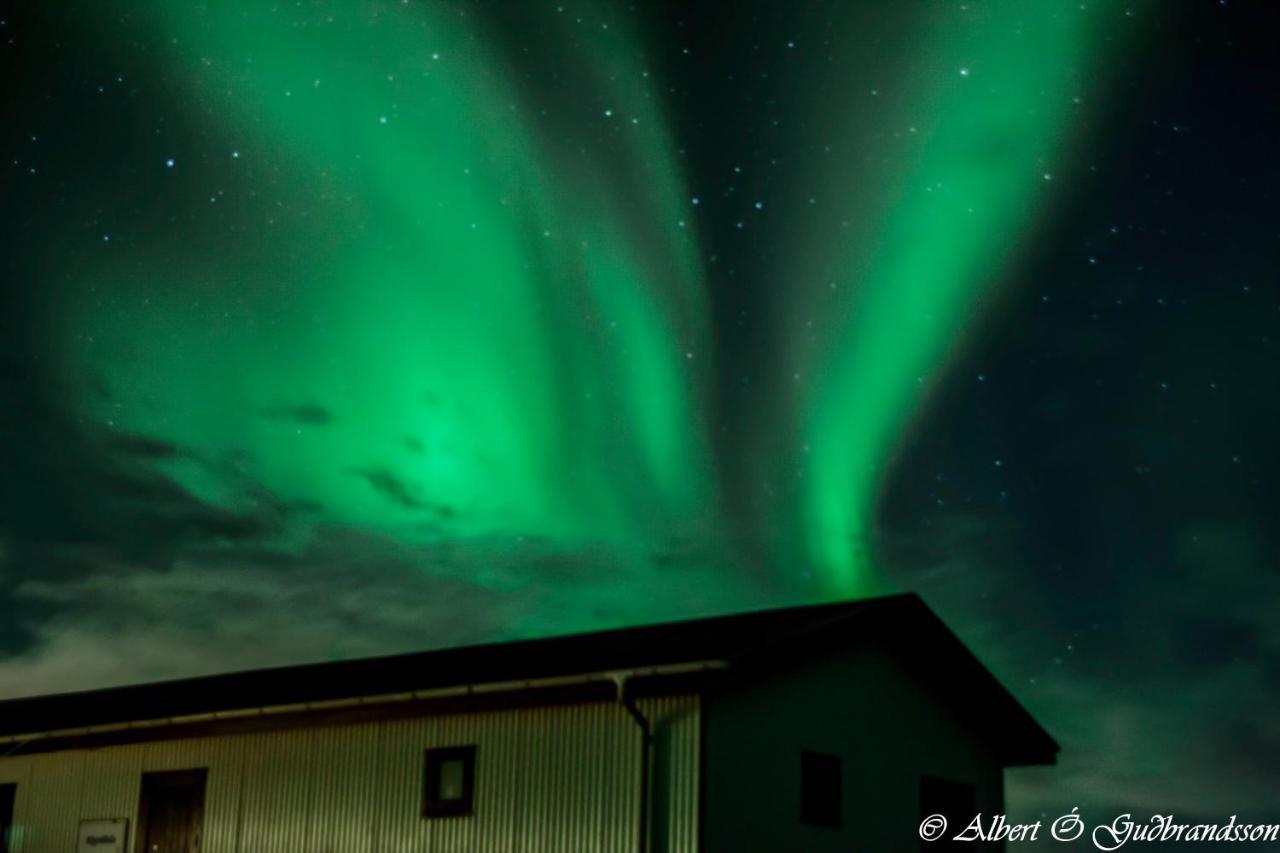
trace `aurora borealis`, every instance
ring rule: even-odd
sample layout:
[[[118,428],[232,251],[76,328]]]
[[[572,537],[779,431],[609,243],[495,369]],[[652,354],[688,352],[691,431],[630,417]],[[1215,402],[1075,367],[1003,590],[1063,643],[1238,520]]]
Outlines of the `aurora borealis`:
[[[525,536],[560,550],[605,549],[625,561],[647,560],[653,542],[696,540],[713,554],[735,541],[717,497],[721,475],[711,457],[709,398],[720,376],[707,318],[709,291],[692,200],[763,214],[765,201],[700,198],[680,167],[660,90],[626,14],[602,4],[585,19],[557,12],[545,34],[573,75],[573,101],[548,107],[493,50],[493,24],[445,7],[289,9],[221,4],[196,10],[161,3],[125,18],[130,32],[172,34],[155,69],[193,114],[189,131],[207,139],[198,158],[177,149],[144,165],[164,185],[160,216],[197,206],[173,224],[99,221],[103,244],[72,278],[45,335],[79,415],[110,433],[158,439],[184,449],[154,467],[200,500],[229,512],[246,511],[261,492],[316,508],[314,524],[352,525],[416,543]],[[786,332],[773,367],[800,380],[779,416],[745,426],[762,449],[747,460],[782,485],[789,508],[745,521],[763,536],[768,573],[812,572],[827,595],[848,596],[876,586],[863,526],[873,511],[879,466],[922,397],[915,378],[944,359],[1051,193],[1039,179],[1059,162],[1079,89],[1097,61],[1088,19],[1049,11],[1024,22],[998,7],[967,20],[920,20],[924,41],[893,58],[907,70],[899,91],[812,117],[821,134],[847,150],[865,111],[885,109],[902,138],[882,147],[903,166],[890,175],[837,156],[795,166],[797,186],[821,186],[824,201],[778,193],[779,218],[815,221],[766,274],[793,290],[782,317],[822,316],[821,328],[806,336]],[[860,228],[830,227],[833,204]],[[836,22],[858,44],[857,21]]]
[[[1126,803],[1156,773],[1192,761],[1183,778],[1211,779],[1213,743],[1186,757],[1173,747],[1214,712],[1233,722],[1240,778],[1269,778],[1251,755],[1280,755],[1280,731],[1222,711],[1211,697],[1226,691],[1276,701],[1276,356],[1276,168],[1263,153],[1278,124],[1255,38],[1272,16],[1233,5],[1088,2],[763,3],[481,2],[150,3],[9,12],[0,27],[15,102],[3,128],[6,282],[0,297],[0,608],[0,690],[8,694],[577,629],[899,589],[918,589],[1065,744],[1063,782],[1027,776],[1025,801],[1044,805],[1092,791],[1136,719],[1158,719],[1160,754],[1125,753],[1133,767],[1096,797]],[[1201,600],[1245,596],[1241,616],[1206,616]],[[1133,619],[1144,601],[1161,615]]]
[[[918,379],[943,365],[980,303],[1000,281],[1006,265],[1054,198],[1048,184],[1079,124],[1078,97],[1103,72],[1097,67],[1107,56],[1090,19],[1050,5],[993,7],[954,21],[941,14],[925,24],[921,42],[908,51],[893,91],[883,96],[898,128],[879,154],[903,164],[887,176],[879,163],[859,169],[841,161],[819,169],[818,183],[851,205],[840,225],[802,243],[774,274],[826,283],[841,296],[818,295],[835,318],[816,336],[806,373],[818,378],[800,402],[805,475],[797,505],[804,544],[799,561],[812,563],[837,594],[856,590],[870,568],[864,524],[870,519],[884,461],[926,390]],[[833,127],[837,138],[856,137],[857,118],[851,116]],[[860,223],[856,235],[844,234],[846,221]]]
[[[637,179],[659,190],[625,202],[626,186],[612,187],[602,164],[559,165],[566,157],[521,110],[515,86],[485,60],[476,36],[447,15],[400,7],[372,17],[352,11],[313,16],[220,7],[140,23],[179,31],[172,85],[217,116],[227,139],[221,160],[164,167],[198,170],[217,185],[209,204],[238,205],[270,233],[241,256],[239,234],[206,235],[207,245],[176,253],[202,270],[200,284],[176,290],[166,261],[124,250],[94,266],[121,303],[104,308],[91,287],[86,305],[60,330],[69,381],[84,388],[100,381],[106,392],[86,414],[120,432],[161,437],[192,452],[159,467],[199,498],[234,512],[260,488],[288,502],[314,503],[319,522],[352,525],[412,541],[527,535],[574,549],[584,542],[635,543],[708,505],[692,379],[683,366],[685,352],[702,346],[690,241],[669,224],[676,199],[659,119],[644,107],[642,84],[602,89],[598,98],[638,102]],[[225,201],[222,184],[268,168],[273,191]],[[330,79],[307,71],[332,66]]]

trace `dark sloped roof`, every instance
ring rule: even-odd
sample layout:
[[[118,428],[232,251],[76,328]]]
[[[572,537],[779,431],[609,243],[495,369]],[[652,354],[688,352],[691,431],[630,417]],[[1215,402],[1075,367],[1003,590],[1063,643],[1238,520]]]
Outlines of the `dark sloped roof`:
[[[845,602],[760,611],[588,633],[371,658],[239,672],[162,682],[0,701],[0,736],[177,717],[248,708],[301,704],[460,686],[524,681],[709,660],[727,661],[734,678],[759,666],[773,666],[861,642],[874,642],[902,658],[942,692],[959,714],[989,738],[1008,765],[1053,763],[1058,745],[915,594],[905,594]]]

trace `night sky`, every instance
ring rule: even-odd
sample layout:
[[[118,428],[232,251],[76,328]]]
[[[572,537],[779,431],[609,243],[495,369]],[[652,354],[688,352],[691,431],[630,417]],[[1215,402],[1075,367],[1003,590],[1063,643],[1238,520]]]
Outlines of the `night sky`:
[[[918,591],[1064,745],[1059,767],[1010,773],[1010,810],[1019,816],[1172,812],[1180,819],[1279,818],[1280,759],[1280,121],[1275,6],[1232,2],[979,2],[845,3],[374,2],[225,3],[31,4],[0,19],[0,79],[7,90],[0,130],[0,695],[15,696],[291,662],[341,658],[902,590]]]

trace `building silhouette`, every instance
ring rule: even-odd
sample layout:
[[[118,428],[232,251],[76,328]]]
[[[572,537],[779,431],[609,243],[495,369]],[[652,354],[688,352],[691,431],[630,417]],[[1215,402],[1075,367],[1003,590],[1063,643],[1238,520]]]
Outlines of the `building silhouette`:
[[[917,830],[923,817],[940,813],[963,826],[977,813],[1002,813],[1004,767],[1053,763],[1058,745],[916,596],[900,595],[852,602],[781,609],[592,633],[359,660],[288,667],[0,702],[0,808],[9,850],[176,853],[358,851],[912,851],[922,848]]]

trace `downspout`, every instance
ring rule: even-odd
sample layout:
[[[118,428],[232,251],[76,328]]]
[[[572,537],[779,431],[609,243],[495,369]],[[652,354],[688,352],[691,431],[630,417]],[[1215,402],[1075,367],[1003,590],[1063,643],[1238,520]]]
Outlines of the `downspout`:
[[[629,675],[625,673],[613,675],[617,690],[617,699],[640,728],[642,736],[642,749],[640,775],[640,790],[638,840],[637,853],[648,853],[650,756],[652,741],[652,734],[650,722],[640,710],[626,690]]]

